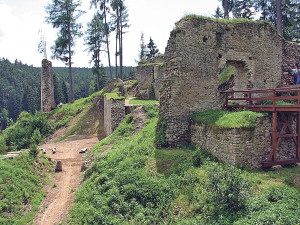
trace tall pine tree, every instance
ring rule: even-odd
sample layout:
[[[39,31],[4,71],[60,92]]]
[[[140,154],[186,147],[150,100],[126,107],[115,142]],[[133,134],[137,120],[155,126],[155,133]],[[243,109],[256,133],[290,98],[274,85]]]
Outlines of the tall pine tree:
[[[103,16],[98,13],[96,13],[93,17],[92,21],[88,24],[88,28],[86,32],[87,38],[86,36],[85,43],[88,47],[87,49],[89,53],[92,53],[92,57],[91,61],[92,61],[94,65],[92,69],[93,73],[96,74],[96,88],[98,92],[100,89],[100,80],[101,80],[100,76],[102,75],[100,67],[101,67],[101,61],[100,59],[101,51],[105,51],[101,48],[103,48],[103,44],[105,43],[105,27],[103,21]]]
[[[147,55],[147,59],[154,57],[156,57],[158,55],[159,49],[157,49],[157,47],[151,37],[150,38],[149,42],[147,46],[147,47],[149,50]]]
[[[72,69],[72,56],[74,52],[73,48],[75,44],[75,38],[82,36],[81,29],[81,24],[76,22],[77,20],[83,12],[77,9],[81,4],[81,0],[52,0],[52,4],[48,4],[46,8],[46,12],[48,13],[48,17],[45,19],[48,23],[52,24],[53,28],[59,28],[59,31],[57,35],[57,39],[55,40],[55,44],[52,48],[53,54],[53,58],[59,59],[65,63],[69,66],[69,76],[70,92],[70,96],[69,100],[72,102],[74,100],[73,95]]]

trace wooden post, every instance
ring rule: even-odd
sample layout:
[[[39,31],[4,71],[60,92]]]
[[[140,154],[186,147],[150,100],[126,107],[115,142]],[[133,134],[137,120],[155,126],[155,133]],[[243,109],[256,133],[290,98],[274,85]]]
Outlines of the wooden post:
[[[276,93],[274,88],[273,91],[273,111],[275,111],[276,99],[275,101]],[[277,116],[277,115],[276,114],[276,116]]]
[[[297,122],[296,131],[298,136],[297,137],[296,153],[296,158],[299,159],[300,159],[300,112],[296,113],[298,114],[297,117]]]
[[[276,161],[276,156],[277,140],[277,112],[273,112],[273,120],[272,135],[272,150],[273,154],[272,161]]]

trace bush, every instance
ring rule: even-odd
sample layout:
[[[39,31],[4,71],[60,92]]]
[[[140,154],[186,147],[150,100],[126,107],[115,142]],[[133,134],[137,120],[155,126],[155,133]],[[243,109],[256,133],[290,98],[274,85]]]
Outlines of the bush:
[[[159,119],[156,128],[155,138],[154,140],[155,146],[159,148],[168,147],[168,143],[166,137],[166,122],[165,122],[161,119]]]
[[[300,211],[300,197],[299,193],[295,190],[289,187],[285,186],[276,186],[267,189],[261,193],[254,197],[250,199],[247,203],[247,215],[242,219],[238,220],[235,224],[278,224],[285,225],[296,224],[300,224],[300,217],[299,219]]]
[[[8,149],[6,145],[5,138],[2,136],[0,136],[0,154],[5,154],[7,150]]]
[[[246,205],[246,199],[250,196],[249,191],[249,184],[242,178],[241,174],[241,170],[229,165],[221,165],[213,163],[208,166],[207,170],[208,174],[208,182],[205,188],[208,194],[208,197],[213,207],[212,212],[213,218],[218,220],[224,216],[228,218],[231,222],[235,220],[238,215],[237,212],[244,209]]]
[[[5,140],[7,148],[12,151],[29,148],[31,144],[31,140],[34,135],[35,140],[34,139],[35,144],[40,143],[48,134],[52,132],[52,125],[47,119],[46,115],[45,115],[40,112],[36,111],[37,112],[33,115],[27,112],[22,112],[19,117],[16,123],[12,126],[3,131],[3,136]],[[33,134],[38,131],[35,135]]]

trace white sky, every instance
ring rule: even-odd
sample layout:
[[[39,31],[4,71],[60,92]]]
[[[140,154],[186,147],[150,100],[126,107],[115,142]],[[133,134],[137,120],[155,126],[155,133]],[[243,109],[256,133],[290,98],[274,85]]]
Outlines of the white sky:
[[[218,6],[222,4],[217,0],[125,0],[125,3],[128,8],[129,14],[129,24],[131,25],[124,37],[124,46],[124,66],[137,66],[135,61],[138,57],[141,33],[144,33],[145,44],[148,44],[150,35],[162,54],[164,53],[171,31],[174,27],[176,22],[182,18],[185,14],[196,14],[206,16],[212,16]],[[20,60],[24,63],[38,67],[40,67],[43,55],[37,52],[37,48],[39,40],[39,36],[38,32],[41,28],[46,36],[48,60],[51,55],[50,46],[54,45],[57,30],[50,25],[45,23],[45,6],[53,0],[0,0],[0,57],[8,58],[12,63],[16,59]],[[92,67],[89,63],[90,57],[84,49],[87,47],[83,45],[84,36],[76,40],[75,54],[73,57],[74,67]],[[83,26],[83,32],[86,28],[93,15],[94,10],[89,9],[90,0],[82,0],[82,10],[87,11],[79,20]],[[111,59],[114,66],[114,34],[112,34],[111,47],[112,54]],[[61,62],[56,60],[52,60],[54,66],[66,66]],[[107,67],[107,58],[103,52],[102,63]]]

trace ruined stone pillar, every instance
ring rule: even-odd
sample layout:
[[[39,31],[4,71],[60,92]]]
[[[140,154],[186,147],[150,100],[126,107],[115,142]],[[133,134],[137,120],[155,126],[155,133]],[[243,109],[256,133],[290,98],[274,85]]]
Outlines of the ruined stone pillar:
[[[54,98],[54,85],[53,76],[52,63],[46,59],[43,59],[42,62],[41,82],[41,111],[44,112],[49,112],[50,110],[55,108],[56,106]]]

